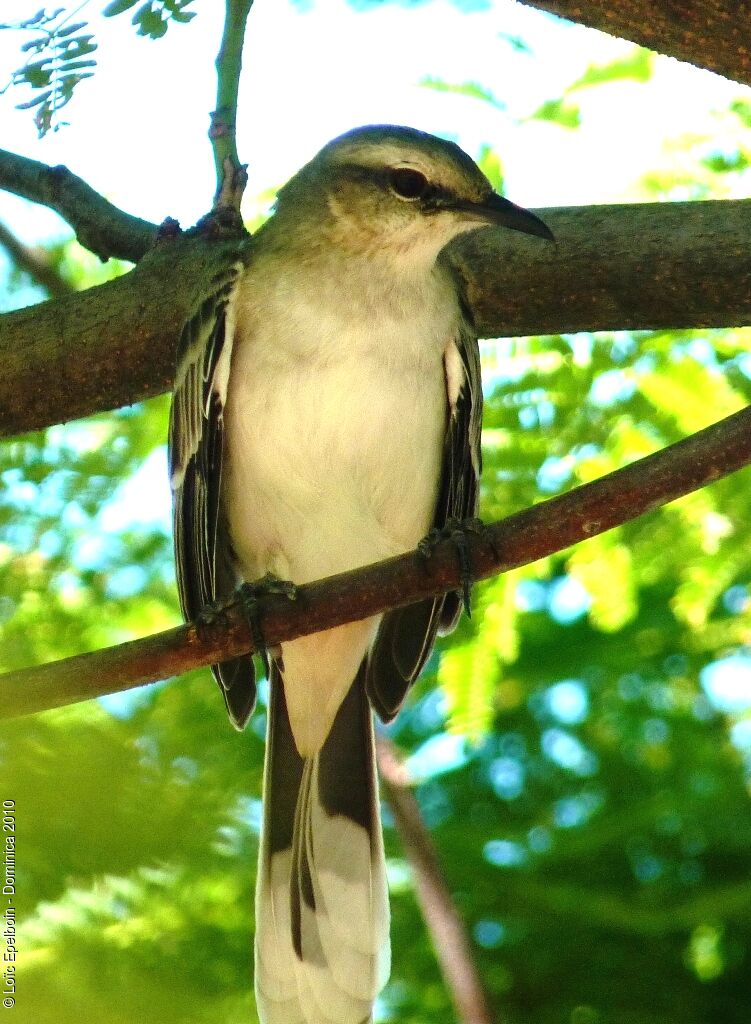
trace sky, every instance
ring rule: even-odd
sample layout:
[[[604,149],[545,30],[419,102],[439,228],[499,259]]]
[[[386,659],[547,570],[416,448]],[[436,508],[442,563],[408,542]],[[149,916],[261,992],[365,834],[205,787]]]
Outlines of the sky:
[[[294,5],[284,0],[256,0],[249,20],[240,95],[238,149],[250,173],[247,215],[253,211],[253,195],[277,187],[332,137],[363,123],[403,123],[455,139],[474,156],[483,143],[493,146],[503,161],[508,196],[532,207],[626,201],[643,168],[656,164],[667,137],[718,130],[711,111],[751,91],[669,58],[660,58],[648,89],[629,82],[577,93],[584,120],[577,132],[544,122],[516,124],[576,79],[592,64],[605,64],[633,50],[633,44],[570,24],[508,0],[465,14],[445,0],[405,8],[396,2],[358,13],[341,0],[324,0]],[[12,88],[0,96],[2,146],[49,163],[64,163],[121,207],[157,222],[171,214],[187,226],[207,210],[213,191],[213,162],[205,133],[215,97],[214,59],[221,31],[222,3],[196,0],[197,17],[188,25],[172,25],[164,38],[154,41],[136,36],[128,14],[105,20],[97,14],[104,2],[91,0],[79,13],[89,20],[99,42],[97,76],[80,86],[63,116],[71,125],[38,141],[30,113],[14,107],[32,94]],[[24,237],[35,238],[62,228],[54,215],[2,198],[0,212]],[[425,87],[426,76],[456,84],[476,81],[498,99],[498,105]],[[0,33],[0,84],[19,63],[19,43],[28,36],[7,30]],[[3,0],[2,15],[8,23],[37,11],[40,0]],[[523,38],[530,50],[518,51],[508,38]]]

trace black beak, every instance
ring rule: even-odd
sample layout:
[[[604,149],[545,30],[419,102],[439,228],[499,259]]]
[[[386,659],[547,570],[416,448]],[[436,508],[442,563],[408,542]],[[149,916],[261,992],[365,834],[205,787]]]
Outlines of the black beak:
[[[497,225],[528,234],[537,236],[554,242],[555,238],[550,230],[542,220],[529,211],[515,204],[495,193],[492,193],[480,202],[461,201],[456,203],[451,202],[452,207],[490,225]]]

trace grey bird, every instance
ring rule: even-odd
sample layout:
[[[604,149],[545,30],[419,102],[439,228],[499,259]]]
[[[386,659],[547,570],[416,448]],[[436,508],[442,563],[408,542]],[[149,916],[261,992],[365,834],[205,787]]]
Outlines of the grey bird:
[[[271,574],[299,585],[411,550],[430,530],[477,515],[482,401],[479,353],[475,328],[443,250],[456,236],[491,224],[551,239],[541,220],[496,194],[476,164],[456,145],[406,127],[371,126],[352,130],[327,145],[280,190],[274,213],[253,238],[251,266],[218,290],[183,335],[170,424],[170,447],[177,574],[183,614],[193,620],[207,603],[230,596],[239,584]],[[255,984],[259,1016],[263,1024],[366,1024],[390,970],[389,913],[379,809],[371,706],[385,722],[394,717],[431,651],[436,635],[453,629],[461,612],[461,594],[450,594],[283,644],[271,662],[262,836],[256,896]],[[256,703],[253,660],[247,655],[212,667],[234,725],[243,728]]]

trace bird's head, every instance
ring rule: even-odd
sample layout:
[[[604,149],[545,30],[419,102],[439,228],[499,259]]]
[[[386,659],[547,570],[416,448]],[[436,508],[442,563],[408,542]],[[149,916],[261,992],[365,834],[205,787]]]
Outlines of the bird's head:
[[[550,239],[554,236],[539,218],[498,195],[473,160],[455,144],[410,128],[395,126],[367,126],[352,130],[328,143],[279,193],[277,211],[280,216],[290,215],[319,233],[321,244],[335,245],[353,254],[402,256],[417,263],[433,263],[442,249],[456,236],[485,226],[494,225]]]

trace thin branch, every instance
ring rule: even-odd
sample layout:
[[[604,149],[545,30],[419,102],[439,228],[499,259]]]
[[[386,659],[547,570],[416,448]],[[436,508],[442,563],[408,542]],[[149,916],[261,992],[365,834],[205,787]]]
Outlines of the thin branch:
[[[565,208],[538,211],[558,238],[556,247],[510,232],[484,229],[464,238],[450,256],[466,287],[468,300],[482,337],[507,336],[591,330],[738,326],[751,323],[751,200]],[[197,287],[193,277],[206,253],[203,239],[174,240],[168,259],[146,260],[129,276],[64,300],[65,306],[46,304],[0,316],[0,435],[8,435],[133,402],[168,389],[173,378],[177,344],[186,308],[184,289]],[[78,366],[88,370],[78,389],[71,384],[70,375]],[[105,219],[99,227],[116,237],[122,226]],[[199,247],[199,257],[190,254],[193,243]]]
[[[217,186],[215,206],[230,207],[239,212],[243,191],[248,178],[244,167],[240,162],[236,146],[236,124],[239,82],[241,70],[245,27],[253,0],[226,0],[224,29],[219,52],[216,59],[217,81],[217,93],[216,108],[211,117],[210,136],[213,148]]]
[[[38,247],[30,247],[24,244],[10,229],[6,224],[0,222],[0,243],[6,250],[13,263],[21,270],[25,272],[53,298],[59,298],[73,293],[74,289],[64,278],[48,257],[44,250]]]
[[[517,881],[507,876],[503,892],[504,902],[509,912],[534,913],[584,925],[644,937],[663,936],[688,931],[708,920],[732,920],[747,924],[751,910],[751,881],[744,881],[702,892],[690,899],[655,905],[645,905],[636,900],[622,897],[616,892],[594,886],[577,886],[548,877],[540,882],[529,875]]]
[[[126,213],[112,204],[85,182],[62,165],[52,166],[0,149],[0,188],[54,210],[72,227],[80,244],[105,260],[111,257],[137,262],[155,241],[157,226]]]
[[[751,406],[680,442],[591,483],[524,510],[467,538],[474,578],[483,579],[536,560],[619,525],[735,471],[751,461],[751,411]],[[232,600],[211,627],[184,626],[112,648],[0,676],[0,718],[44,710],[169,677],[253,650],[248,624],[237,601]],[[455,545],[451,540],[439,543],[428,559],[416,551],[298,588],[296,601],[275,594],[263,600],[259,617],[268,646],[403,606],[460,587],[460,576]]]
[[[737,0],[674,0],[658,3],[653,0],[553,0],[521,0],[525,4],[619,37],[633,40],[641,45],[716,72],[736,81],[751,84],[751,51],[746,5],[739,4]]]
[[[470,941],[443,874],[434,844],[423,820],[418,803],[405,777],[404,768],[394,745],[384,737],[378,737],[377,752],[381,778],[381,789],[390,807],[408,860],[411,866],[417,895],[442,973],[462,1024],[495,1024],[489,1002],[473,957]]]

